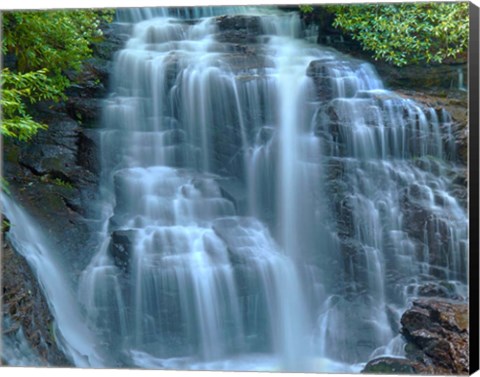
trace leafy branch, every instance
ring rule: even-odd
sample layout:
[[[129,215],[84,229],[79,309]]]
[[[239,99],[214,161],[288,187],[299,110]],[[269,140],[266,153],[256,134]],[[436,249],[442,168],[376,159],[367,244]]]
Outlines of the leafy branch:
[[[69,70],[78,71],[82,66],[83,61],[91,56],[92,52],[90,47],[92,43],[102,39],[101,22],[112,22],[114,13],[109,10],[103,11],[83,10],[81,11],[26,11],[4,12],[3,17],[3,32],[2,51],[3,55],[9,54],[15,56],[16,66],[13,70],[6,68],[2,70],[0,83],[2,87],[0,103],[3,117],[0,130],[3,136],[17,138],[23,141],[30,139],[39,129],[44,129],[46,125],[36,122],[28,111],[29,105],[41,101],[57,101],[65,99],[64,90],[72,84],[65,73]]]

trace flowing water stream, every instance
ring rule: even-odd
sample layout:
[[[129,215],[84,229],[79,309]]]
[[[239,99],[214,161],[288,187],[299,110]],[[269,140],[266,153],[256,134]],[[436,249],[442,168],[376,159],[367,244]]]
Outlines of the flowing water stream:
[[[456,169],[449,114],[425,108],[384,89],[381,81],[370,65],[321,46],[307,43],[298,14],[265,9],[238,8],[227,11],[215,7],[214,14],[249,14],[238,18],[237,32],[246,25],[247,37],[230,36],[224,25],[232,18],[207,17],[209,9],[121,11],[121,22],[135,22],[130,40],[116,56],[111,94],[105,102],[101,133],[102,224],[98,251],[81,275],[76,297],[70,291],[59,292],[62,268],[53,258],[50,266],[37,269],[58,323],[63,347],[78,366],[117,366],[151,368],[357,372],[370,357],[381,355],[403,356],[402,341],[397,334],[400,315],[425,284],[435,283],[465,297],[467,262],[467,213],[455,196],[453,179]],[[20,215],[11,203],[6,208],[11,221]],[[34,263],[48,248],[30,251]],[[18,234],[14,232],[18,248],[28,249]],[[39,233],[35,245],[45,245]],[[71,302],[69,312],[65,311],[65,301]]]

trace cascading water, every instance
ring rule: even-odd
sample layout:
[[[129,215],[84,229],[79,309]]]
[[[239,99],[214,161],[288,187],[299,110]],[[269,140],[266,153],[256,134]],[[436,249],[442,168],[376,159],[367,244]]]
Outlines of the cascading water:
[[[101,354],[91,365],[189,369],[319,371],[357,371],[371,357],[381,355],[402,356],[402,340],[397,336],[400,314],[425,283],[438,282],[465,296],[467,253],[467,216],[454,193],[455,152],[448,114],[419,106],[386,90],[370,65],[301,39],[303,34],[298,14],[259,9],[238,9],[239,17],[211,17],[201,9],[191,12],[146,9],[141,12],[121,12],[120,20],[137,22],[126,47],[116,55],[111,96],[105,102],[101,140],[103,225],[99,250],[81,276],[77,294],[88,329],[95,334]],[[236,33],[228,34],[228,22],[233,22]],[[76,339],[62,333],[66,344]],[[239,37],[239,29],[251,33]]]
[[[115,153],[118,158],[107,155],[104,162],[105,181],[109,191],[112,215],[106,226],[107,241],[83,276],[80,289],[81,297],[93,326],[101,331],[123,357],[126,352],[133,365],[141,366],[147,357],[162,365],[162,359],[181,358],[191,362],[214,361],[234,356],[268,351],[281,356],[282,369],[301,369],[304,365],[306,329],[302,317],[306,316],[298,274],[295,267],[275,243],[266,227],[253,218],[240,217],[234,203],[224,197],[217,176],[213,174],[214,126],[221,127],[226,124],[243,124],[241,103],[235,78],[214,39],[215,25],[212,18],[190,26],[170,17],[137,24],[133,37],[117,60],[115,88],[117,94],[105,107],[104,151]]]

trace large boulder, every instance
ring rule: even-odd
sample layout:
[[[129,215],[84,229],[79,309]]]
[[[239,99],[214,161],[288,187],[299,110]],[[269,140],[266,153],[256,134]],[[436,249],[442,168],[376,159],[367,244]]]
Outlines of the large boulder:
[[[469,327],[468,302],[438,299],[417,299],[409,310],[404,313],[401,319],[402,328],[401,332],[407,341],[406,350],[408,358],[418,362],[422,365],[420,372],[439,374],[467,374],[469,370]]]

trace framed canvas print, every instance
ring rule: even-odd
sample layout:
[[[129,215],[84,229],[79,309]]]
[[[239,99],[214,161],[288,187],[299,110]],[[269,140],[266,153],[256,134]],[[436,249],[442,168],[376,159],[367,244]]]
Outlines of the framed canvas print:
[[[2,136],[2,283],[1,362],[3,371],[16,373],[18,367],[40,367],[264,372],[465,375],[478,370],[478,153],[478,105],[479,11],[476,4],[461,2],[439,2],[275,4],[210,4],[107,8],[2,10],[1,132]]]

